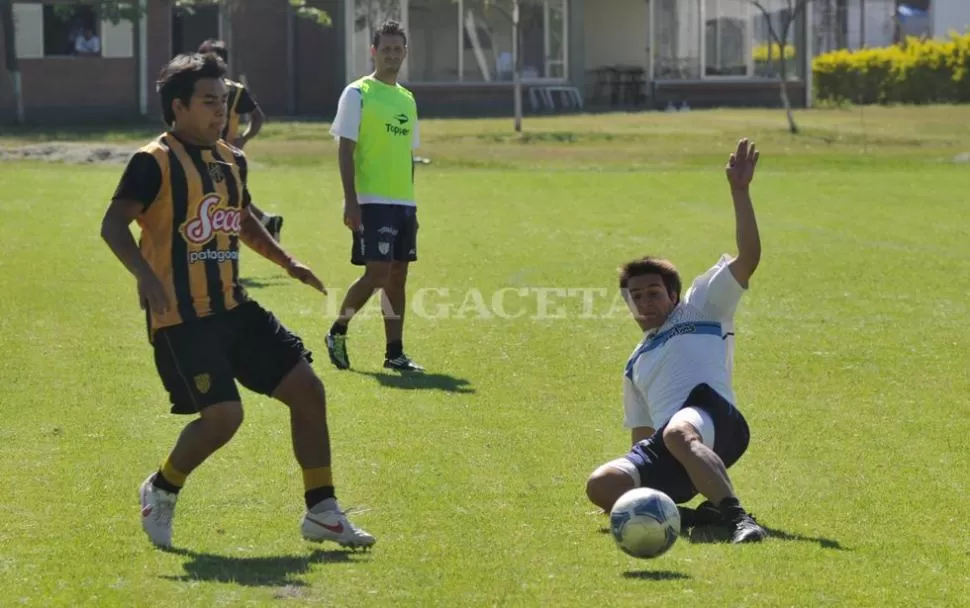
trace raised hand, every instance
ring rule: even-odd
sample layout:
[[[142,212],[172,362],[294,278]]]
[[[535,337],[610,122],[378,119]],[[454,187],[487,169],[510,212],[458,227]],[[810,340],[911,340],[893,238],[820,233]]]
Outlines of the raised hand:
[[[743,190],[747,189],[753,179],[756,167],[760,154],[753,143],[746,138],[742,138],[739,142],[736,151],[731,155],[725,168],[727,177],[732,189],[739,190]]]

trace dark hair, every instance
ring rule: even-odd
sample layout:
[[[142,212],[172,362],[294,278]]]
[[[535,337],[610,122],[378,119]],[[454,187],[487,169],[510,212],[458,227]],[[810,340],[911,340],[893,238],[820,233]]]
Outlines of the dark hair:
[[[383,23],[373,34],[372,44],[375,48],[379,46],[381,36],[400,36],[403,40],[405,46],[407,46],[407,35],[399,22],[392,20],[388,20]]]
[[[665,259],[647,256],[642,258],[628,262],[619,268],[619,281],[621,289],[627,288],[630,279],[637,276],[652,274],[659,274],[669,294],[676,294],[679,302],[682,286],[680,275],[673,263]]]
[[[188,105],[194,92],[195,84],[198,80],[210,78],[219,79],[224,78],[227,72],[226,65],[219,56],[213,53],[205,55],[195,53],[191,54],[181,54],[172,59],[160,72],[156,85],[160,97],[164,121],[169,127],[174,124],[175,118],[171,103],[178,98],[183,104]]]
[[[208,39],[201,44],[198,49],[198,53],[203,54],[214,53],[220,57],[225,62],[229,62],[228,49],[224,41],[213,39]]]

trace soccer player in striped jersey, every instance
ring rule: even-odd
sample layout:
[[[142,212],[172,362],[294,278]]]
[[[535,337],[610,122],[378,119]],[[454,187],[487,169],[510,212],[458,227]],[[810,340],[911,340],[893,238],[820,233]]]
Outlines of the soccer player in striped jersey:
[[[220,139],[226,119],[228,90],[224,80],[226,66],[216,54],[177,55],[161,72],[158,84],[165,121],[171,128],[132,155],[102,222],[102,237],[136,280],[141,306],[145,309],[156,368],[170,399],[172,413],[194,416],[159,469],[147,477],[140,488],[142,528],[154,544],[165,547],[172,545],[172,518],[179,493],[190,474],[235,434],[244,416],[236,381],[255,392],[273,397],[289,407],[294,454],[303,474],[305,510],[301,534],[310,541],[333,541],[346,546],[367,547],[376,539],[350,523],[337,504],[334,488],[324,386],[310,365],[311,355],[300,338],[249,296],[239,282],[240,241],[302,282],[326,294],[324,286],[314,273],[283,250],[251,213],[245,154]],[[137,245],[128,227],[133,221],[142,231]]]
[[[620,286],[644,336],[627,363],[624,376],[624,426],[631,429],[633,447],[626,456],[600,466],[587,480],[588,499],[608,512],[623,493],[637,487],[647,487],[664,492],[679,504],[688,502],[699,493],[708,499],[695,510],[681,507],[682,527],[704,524],[725,524],[731,527],[733,543],[762,541],[768,534],[740,504],[726,470],[746,452],[749,442],[749,426],[737,408],[732,386],[734,316],[737,305],[759,263],[761,254],[760,238],[749,190],[759,155],[754,145],[743,138],[730,158],[726,168],[736,219],[737,257],[724,255],[712,268],[696,278],[682,298],[680,274],[669,260],[648,257],[633,261],[620,268]]]

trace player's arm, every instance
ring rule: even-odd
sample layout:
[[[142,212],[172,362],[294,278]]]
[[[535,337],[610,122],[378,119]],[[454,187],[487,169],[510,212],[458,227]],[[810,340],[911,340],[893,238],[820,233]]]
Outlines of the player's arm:
[[[750,192],[750,186],[760,154],[756,149],[755,145],[744,138],[739,143],[736,151],[731,156],[725,171],[730,184],[736,222],[736,236],[738,255],[729,265],[729,269],[739,285],[746,289],[750,278],[758,266],[761,255],[761,244],[759,232]]]
[[[347,138],[341,137],[339,141],[338,150],[338,163],[345,202],[355,204],[359,204],[357,196],[355,181],[355,170],[354,155],[356,148],[356,141]]]
[[[159,165],[151,155],[146,153],[137,153],[130,160],[102,220],[100,235],[111,250],[138,282],[139,302],[144,308],[146,301],[152,310],[163,313],[169,309],[169,303],[163,285],[143,256],[130,230],[130,224],[152,204],[160,190],[162,177]]]
[[[299,280],[325,294],[327,293],[326,289],[321,280],[307,267],[298,261],[283,249],[279,245],[269,234],[262,222],[254,217],[248,205],[242,213],[240,239],[245,245],[263,257],[284,269],[291,277]]]
[[[102,220],[101,227],[101,237],[130,273],[137,278],[152,271],[138,247],[129,228],[130,224],[143,212],[143,205],[138,201],[127,199],[113,199],[109,205]]]
[[[240,169],[240,173],[243,183],[243,209],[241,217],[239,238],[242,243],[266,259],[286,270],[289,276],[293,277],[325,294],[327,292],[321,280],[307,267],[295,259],[276,242],[268,232],[262,222],[257,219],[251,212],[252,202],[247,183],[248,177],[248,169],[245,157],[239,150],[235,156]]]
[[[331,135],[338,138],[338,164],[344,196],[344,222],[347,227],[356,232],[360,229],[361,213],[356,186],[356,182],[354,157],[358,140],[360,135],[360,128],[362,108],[362,98],[359,89],[348,87],[343,91],[338,102],[337,112],[330,130]]]
[[[632,378],[626,376],[623,382],[624,422],[624,426],[631,429],[631,442],[634,444],[653,435],[654,431],[652,427],[648,409],[639,389]]]

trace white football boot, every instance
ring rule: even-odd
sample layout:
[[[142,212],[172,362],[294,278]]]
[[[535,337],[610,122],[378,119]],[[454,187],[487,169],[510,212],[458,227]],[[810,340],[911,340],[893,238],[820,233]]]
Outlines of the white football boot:
[[[154,545],[162,547],[171,547],[172,537],[172,519],[178,495],[152,486],[153,473],[140,486],[141,519],[143,529]]]
[[[376,541],[375,537],[351,523],[340,509],[335,499],[331,498],[320,502],[305,514],[302,521],[301,530],[304,539],[315,542],[330,541],[335,542],[344,547],[357,548],[367,548],[373,545]]]

